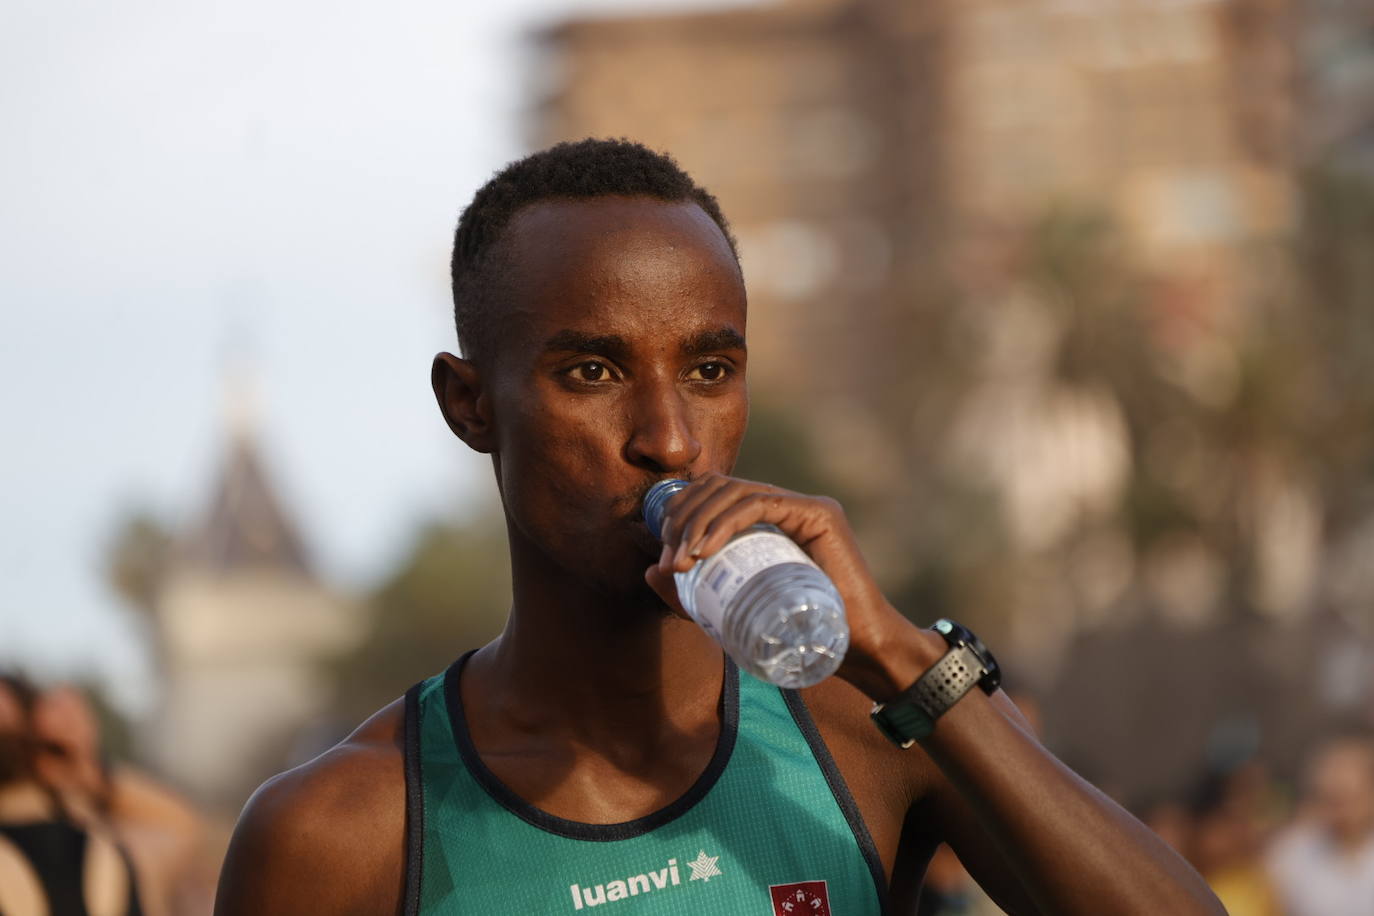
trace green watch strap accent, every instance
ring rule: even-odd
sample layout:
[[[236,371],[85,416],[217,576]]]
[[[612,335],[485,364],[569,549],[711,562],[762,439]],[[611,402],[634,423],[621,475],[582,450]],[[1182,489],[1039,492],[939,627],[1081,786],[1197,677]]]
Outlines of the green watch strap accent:
[[[950,646],[949,650],[913,684],[892,700],[875,705],[871,717],[881,732],[901,748],[908,748],[916,741],[929,735],[935,727],[935,721],[976,685],[990,695],[998,688],[1001,678],[1000,667],[992,654],[972,632],[956,622],[941,617],[932,627]]]
[[[907,748],[933,731],[936,720],[977,684],[984,671],[981,659],[969,646],[954,646],[934,665],[929,668],[913,685],[886,704],[877,704],[870,714],[876,725],[889,739],[902,748]]]

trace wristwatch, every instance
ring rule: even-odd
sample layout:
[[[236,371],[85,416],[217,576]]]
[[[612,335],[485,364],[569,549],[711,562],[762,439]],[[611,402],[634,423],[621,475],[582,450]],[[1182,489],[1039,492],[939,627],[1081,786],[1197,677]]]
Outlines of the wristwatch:
[[[939,619],[932,628],[943,637],[950,647],[940,660],[924,672],[916,682],[888,702],[876,704],[870,715],[879,730],[898,747],[907,748],[933,731],[936,720],[976,685],[989,695],[1000,685],[1001,671],[993,655],[970,630],[948,619]]]

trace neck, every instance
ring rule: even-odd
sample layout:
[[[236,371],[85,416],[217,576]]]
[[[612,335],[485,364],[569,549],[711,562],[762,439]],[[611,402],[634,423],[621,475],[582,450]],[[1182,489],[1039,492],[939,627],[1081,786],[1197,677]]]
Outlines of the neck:
[[[43,788],[31,780],[24,780],[0,786],[0,822],[22,822],[46,820],[53,818],[55,814],[51,798]]]
[[[1364,849],[1374,836],[1374,823],[1361,828],[1333,831],[1332,835],[1335,845],[1343,854],[1352,855]]]
[[[473,657],[464,678],[481,683],[480,695],[489,699],[516,728],[545,734],[563,732],[595,740],[595,735],[668,730],[699,722],[703,714],[714,716],[720,692],[723,655],[716,643],[695,623],[670,615],[646,585],[643,590],[613,595],[548,564],[532,562],[512,550],[513,607],[502,637]]]

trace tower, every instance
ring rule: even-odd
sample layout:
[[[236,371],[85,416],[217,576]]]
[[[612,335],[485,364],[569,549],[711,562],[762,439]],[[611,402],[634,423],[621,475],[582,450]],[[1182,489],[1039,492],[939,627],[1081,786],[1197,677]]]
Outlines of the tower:
[[[288,764],[291,748],[302,728],[323,711],[328,700],[328,685],[320,673],[320,661],[351,646],[360,635],[360,614],[348,601],[319,580],[312,569],[302,537],[278,498],[262,459],[245,397],[231,398],[227,446],[207,507],[198,522],[177,537],[156,610],[162,652],[163,700],[147,740],[162,771],[203,802],[237,807],[252,787]]]

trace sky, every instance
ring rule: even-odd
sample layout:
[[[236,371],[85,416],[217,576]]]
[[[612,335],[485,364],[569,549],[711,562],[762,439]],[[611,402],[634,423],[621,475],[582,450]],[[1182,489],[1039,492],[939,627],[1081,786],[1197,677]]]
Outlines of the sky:
[[[106,586],[102,566],[120,520],[142,509],[181,529],[203,512],[224,450],[229,379],[250,390],[263,459],[327,581],[363,589],[396,562],[417,522],[436,516],[460,516],[494,497],[488,465],[450,435],[433,402],[427,375],[433,353],[454,347],[447,287],[448,242],[459,210],[493,171],[525,150],[526,113],[541,64],[526,37],[530,28],[570,15],[708,5],[690,0],[413,0],[397,3],[170,0],[9,0],[0,14],[0,565],[0,667],[18,663],[37,676],[95,679],[127,713],[147,710],[155,688],[138,620]]]

